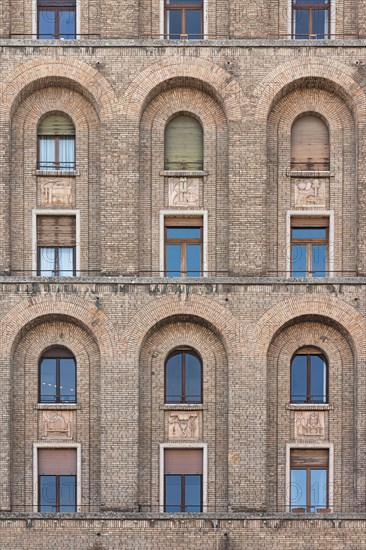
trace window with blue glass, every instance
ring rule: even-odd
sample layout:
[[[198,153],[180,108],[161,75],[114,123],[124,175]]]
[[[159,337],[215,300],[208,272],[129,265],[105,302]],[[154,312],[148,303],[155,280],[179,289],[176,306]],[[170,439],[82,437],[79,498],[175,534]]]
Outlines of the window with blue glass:
[[[73,123],[69,118],[62,114],[53,114],[43,118],[38,127],[37,133],[38,135],[38,158],[37,167],[39,170],[48,171],[60,170],[65,171],[75,170],[75,127]]]
[[[185,350],[178,350],[170,354],[167,359],[165,365],[165,403],[202,403],[202,362],[198,355],[191,349]]]
[[[308,350],[304,349],[297,352],[293,358],[291,364],[291,403],[328,403],[328,371],[327,362],[324,356],[316,350]]]
[[[37,5],[37,18],[38,30],[37,35],[39,39],[76,39],[76,0],[38,0]]]
[[[295,512],[310,512],[329,511],[329,481],[328,477],[329,467],[328,449],[292,449],[290,456],[290,511]]]
[[[165,0],[165,36],[169,39],[203,39],[203,0]]]
[[[292,0],[292,37],[296,39],[325,39],[330,38],[330,4],[331,0]]]
[[[166,449],[164,455],[164,511],[172,513],[175,512],[202,512],[203,500],[202,449]]]
[[[66,216],[39,215],[37,218],[37,275],[47,277],[65,277],[76,276],[76,220],[75,216]]]
[[[329,218],[315,218],[308,217],[304,218],[292,218],[291,223],[291,277],[324,277],[329,276],[328,262],[329,250]]]
[[[52,449],[46,448],[38,450],[38,512],[77,512],[77,490],[76,449]]]
[[[75,358],[71,352],[65,348],[51,348],[44,353],[41,358],[39,364],[39,403],[76,403],[76,362]]]
[[[200,277],[202,274],[202,252],[203,222],[202,218],[165,218],[165,276],[172,277]]]

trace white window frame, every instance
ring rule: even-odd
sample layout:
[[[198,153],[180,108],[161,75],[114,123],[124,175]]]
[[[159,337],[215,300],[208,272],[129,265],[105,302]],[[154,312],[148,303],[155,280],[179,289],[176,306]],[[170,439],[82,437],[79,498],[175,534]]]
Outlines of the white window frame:
[[[165,218],[180,216],[181,217],[197,217],[201,216],[203,219],[203,231],[202,254],[202,276],[207,278],[208,266],[208,210],[162,210],[160,213],[160,218],[159,222],[160,228],[160,237],[159,241],[160,249],[160,264],[159,268],[161,277],[165,277]]]
[[[336,0],[331,0],[331,7],[329,11],[329,15],[331,19],[330,26],[330,39],[335,39],[336,25],[335,26],[336,18]],[[287,32],[289,39],[293,39],[292,36],[293,32],[293,21],[292,4],[292,0],[287,0],[287,7],[289,15],[287,19]]]
[[[203,39],[208,39],[208,0],[203,0]],[[160,34],[160,39],[164,39],[165,29],[165,12],[164,8],[165,0],[160,0],[160,30],[159,28]]]
[[[328,498],[329,508],[332,513],[333,509],[334,503],[333,497],[334,477],[334,444],[325,442],[318,442],[314,443],[290,443],[286,444],[286,510],[289,514],[291,511],[291,472],[290,455],[292,449],[328,449]]]
[[[75,256],[75,266],[76,276],[79,276],[80,272],[80,210],[53,210],[33,209],[32,212],[32,275],[37,277],[37,216],[43,215],[58,216],[75,216],[76,220],[76,232],[75,239],[76,237]]]
[[[37,24],[38,15],[37,4],[37,0],[32,0],[32,38],[34,39],[38,39]],[[81,29],[80,12],[81,14],[80,6],[81,0],[76,0],[76,38],[77,40],[80,36]]]
[[[292,277],[291,272],[291,219],[298,217],[325,217],[329,218],[329,231],[328,254],[328,279],[334,276],[334,210],[288,210],[286,213],[286,277],[288,278]],[[307,277],[307,279],[316,281],[323,278],[313,278]]]
[[[33,443],[33,511],[38,513],[38,453],[39,449],[76,449],[77,459],[77,478],[76,483],[77,491],[76,508],[77,512],[81,512],[81,444],[77,443],[66,443],[58,442],[56,443]]]
[[[202,467],[202,512],[207,514],[207,492],[208,470],[208,447],[207,443],[186,443],[182,444],[178,443],[161,443],[159,446],[159,508],[160,512],[164,512],[164,508],[165,504],[164,499],[164,477],[165,473],[164,462],[164,454],[166,449],[188,450],[191,449],[203,449],[202,458],[203,462]]]

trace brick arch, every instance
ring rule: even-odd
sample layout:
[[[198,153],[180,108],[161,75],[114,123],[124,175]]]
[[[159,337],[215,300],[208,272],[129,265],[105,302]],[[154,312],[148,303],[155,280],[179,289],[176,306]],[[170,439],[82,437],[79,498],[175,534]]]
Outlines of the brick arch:
[[[318,81],[322,82],[324,87],[331,87],[334,92],[348,100],[349,105],[353,107],[357,115],[361,117],[366,108],[366,102],[365,91],[358,79],[358,75],[355,69],[328,57],[327,59],[317,58],[307,59],[303,64],[299,58],[293,59],[285,63],[279,65],[265,77],[253,92],[253,99],[256,103],[255,118],[259,121],[265,121],[274,104],[285,92],[286,88],[304,80],[308,79],[315,84]]]
[[[251,343],[256,355],[262,357],[266,357],[271,343],[276,336],[283,327],[299,318],[303,317],[316,316],[320,319],[325,318],[330,324],[338,326],[339,330],[345,333],[350,344],[355,357],[359,360],[366,360],[366,320],[357,310],[347,303],[340,299],[329,295],[330,296],[313,296],[295,297],[284,300],[280,302],[266,312],[259,320],[255,326],[246,328],[251,336]]]
[[[83,327],[96,341],[102,357],[108,355],[112,359],[115,348],[116,337],[114,327],[103,311],[87,301],[77,297],[69,298],[60,294],[56,296],[46,296],[42,295],[29,298],[20,302],[8,311],[0,322],[2,341],[0,360],[8,361],[25,330],[48,319],[59,318]]]

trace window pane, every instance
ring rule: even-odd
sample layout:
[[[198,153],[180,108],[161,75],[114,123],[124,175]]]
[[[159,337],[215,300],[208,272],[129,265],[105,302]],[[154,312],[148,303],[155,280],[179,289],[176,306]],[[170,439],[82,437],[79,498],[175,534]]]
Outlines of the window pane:
[[[324,39],[327,34],[327,11],[323,10],[312,10],[312,34],[317,35],[317,39]]]
[[[293,4],[294,3],[296,5],[324,5],[329,3],[329,0],[294,0]]]
[[[201,10],[186,10],[186,28],[187,34],[189,39],[198,39],[202,38],[201,29],[201,24],[202,14]]]
[[[314,470],[316,469],[310,471],[311,478],[310,479],[310,488],[311,510],[312,512],[316,512],[320,508],[327,508],[327,470]]]
[[[306,470],[301,470],[293,469],[291,470],[290,493],[290,501],[291,511],[295,508],[306,508]]]
[[[167,239],[200,239],[201,235],[201,229],[192,227],[167,227]]]
[[[182,33],[182,10],[168,10],[166,15],[167,17],[167,34],[169,39],[179,39]]]
[[[307,402],[307,355],[298,355],[294,357],[292,362],[291,375],[291,402]]]
[[[291,261],[292,259],[291,273],[293,277],[306,277],[306,245],[293,244],[291,248]]]
[[[326,269],[327,245],[312,245],[312,277],[323,277],[327,276]]]
[[[296,227],[292,228],[292,235],[294,239],[305,239],[309,240],[314,239],[326,239],[327,237],[327,232],[326,228],[309,227],[307,228],[294,228]]]
[[[198,5],[202,5],[202,0],[166,0],[166,4],[169,5],[183,5],[187,6]]]
[[[176,354],[169,358],[166,365],[166,402],[181,402],[183,398],[182,393],[183,390],[182,385],[182,354]]]
[[[66,136],[59,139],[59,153],[60,163],[59,168],[63,170],[73,170],[75,167],[75,140],[74,136]]]
[[[39,263],[40,261],[39,270],[39,275],[44,276],[51,277],[55,275],[55,248],[45,247],[41,247],[39,250]]]
[[[186,352],[185,358],[186,362],[186,402],[196,403],[201,402],[202,398],[201,393],[201,364],[199,359],[195,356]]]
[[[60,476],[60,493],[59,497],[60,505],[60,512],[76,512],[76,476]]]
[[[311,380],[311,401],[325,403],[326,401],[326,365],[324,360],[320,356],[312,355],[310,358]]]
[[[60,358],[60,400],[64,402],[66,401],[75,402],[76,398],[76,390],[75,386],[76,378],[76,365],[73,359]]]
[[[71,39],[75,38],[75,10],[63,10],[59,12],[59,26],[60,38]]]
[[[186,252],[187,272],[187,276],[192,277],[201,277],[201,245],[196,245],[186,244]]]
[[[39,169],[55,169],[55,162],[56,158],[55,153],[55,138],[52,136],[43,136],[39,138]]]
[[[59,259],[59,271],[58,276],[74,276],[74,251],[73,247],[63,247],[58,249]]]
[[[56,476],[51,476],[39,476],[39,485],[40,483],[39,492],[39,512],[56,512]]]
[[[181,475],[165,475],[165,512],[181,512]]]
[[[166,245],[166,276],[172,277],[176,277],[181,275],[181,245]]]
[[[173,118],[166,126],[164,140],[164,165],[166,170],[203,170],[203,129],[199,121],[193,117],[188,115],[180,115]]]
[[[55,402],[57,390],[56,385],[56,359],[46,358],[41,361],[40,372],[40,402]]]
[[[201,512],[201,475],[185,475],[185,507],[184,512]]]
[[[309,10],[294,10],[293,14],[294,22],[294,34],[296,39],[307,39],[309,35]]]
[[[55,28],[56,12],[52,10],[39,10],[38,15],[38,23],[39,27],[38,34],[38,38],[43,39],[53,39],[55,32]]]

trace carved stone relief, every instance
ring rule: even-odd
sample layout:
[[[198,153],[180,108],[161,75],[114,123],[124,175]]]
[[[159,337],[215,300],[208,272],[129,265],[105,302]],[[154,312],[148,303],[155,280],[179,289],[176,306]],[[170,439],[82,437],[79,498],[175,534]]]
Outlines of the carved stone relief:
[[[184,177],[176,178],[172,177],[174,178],[169,178],[168,191],[168,202],[169,206],[199,206],[199,190],[200,178],[190,178]]]
[[[315,179],[310,181],[298,181],[294,182],[294,203],[295,207],[308,207],[319,206],[326,207],[327,183],[325,180]]]
[[[44,410],[40,412],[40,433],[42,439],[72,439],[73,435],[73,411],[62,411]]]
[[[172,412],[167,415],[167,424],[168,440],[199,440],[201,437],[201,416],[199,411],[185,412],[180,411],[178,412]]]
[[[324,411],[295,411],[295,439],[325,439],[325,420]]]
[[[72,203],[72,186],[70,181],[48,181],[41,183],[41,204],[51,206],[70,206]]]

